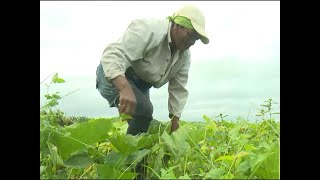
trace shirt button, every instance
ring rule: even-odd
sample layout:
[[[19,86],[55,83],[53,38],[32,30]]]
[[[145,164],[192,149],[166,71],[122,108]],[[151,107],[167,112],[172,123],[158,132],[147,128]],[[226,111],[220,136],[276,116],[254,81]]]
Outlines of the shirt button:
[[[166,59],[167,62],[169,62],[169,59]]]
[[[161,74],[160,77],[163,77],[163,74]]]

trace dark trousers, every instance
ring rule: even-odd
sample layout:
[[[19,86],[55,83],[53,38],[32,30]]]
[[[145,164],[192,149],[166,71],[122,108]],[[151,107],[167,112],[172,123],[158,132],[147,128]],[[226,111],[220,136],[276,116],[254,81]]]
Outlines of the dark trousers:
[[[153,110],[153,106],[150,100],[149,90],[153,86],[149,83],[147,83],[140,79],[133,70],[132,68],[128,68],[125,75],[132,88],[135,95],[137,104],[136,105],[136,109],[132,117],[133,119],[128,122],[127,134],[136,135],[147,132],[149,126],[152,119]],[[106,99],[111,107],[117,107],[119,100],[119,93],[118,89],[114,87],[112,83],[106,80],[104,72],[101,64],[97,67],[96,78],[96,87],[99,91],[102,96]],[[147,159],[143,158],[141,162],[137,164],[135,170],[138,174],[137,179],[145,179],[146,173],[146,167],[142,166],[146,163]]]
[[[127,133],[128,134],[136,135],[142,133],[146,133],[150,124],[150,123],[153,118],[152,116],[153,112],[153,106],[150,100],[149,89],[151,88],[151,84],[149,84],[143,81],[139,78],[137,76],[131,68],[129,68],[126,72],[126,77],[128,80],[133,90],[136,97],[137,104],[136,105],[136,110],[132,117],[134,118],[132,120],[128,122],[128,126]],[[137,179],[145,179],[146,174],[147,172],[147,168],[143,166],[147,164],[147,157],[143,158],[141,162],[137,164],[135,170],[138,174],[136,178]],[[119,96],[116,100],[116,105],[117,105],[119,101]]]
[[[133,115],[133,119],[132,120],[128,122],[128,126],[127,133],[128,134],[136,135],[142,133],[146,133],[150,124],[150,123],[153,118],[152,113],[153,115],[153,106],[150,100],[149,90],[152,86],[152,85],[141,80],[134,72],[130,67],[126,72],[126,77],[128,80],[133,90],[136,97],[136,109]],[[117,101],[119,100],[118,98]]]
[[[128,68],[125,75],[129,82],[132,88],[136,98],[137,103],[135,112],[132,116],[133,119],[128,122],[127,134],[137,135],[138,134],[147,132],[149,126],[152,119],[153,110],[153,106],[150,100],[149,90],[153,86],[149,83],[147,83],[140,79],[133,70],[132,68]],[[110,82],[106,80],[104,72],[102,67],[100,63],[97,69],[97,73],[96,86],[100,93],[108,102],[111,107],[117,107],[119,100],[119,92],[117,88]]]

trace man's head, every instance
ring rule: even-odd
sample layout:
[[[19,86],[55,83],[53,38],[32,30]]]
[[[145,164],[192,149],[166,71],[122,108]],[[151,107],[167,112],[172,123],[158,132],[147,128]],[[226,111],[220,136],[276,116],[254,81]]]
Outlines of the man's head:
[[[171,28],[171,38],[174,45],[179,51],[184,51],[188,49],[201,37],[194,29],[188,28],[187,28],[176,23],[173,23],[172,27]]]
[[[183,51],[188,49],[194,44],[196,40],[201,39],[201,40],[204,44],[208,44],[209,40],[207,35],[205,31],[205,20],[203,15],[201,11],[196,7],[192,5],[187,5],[175,12],[173,16],[168,16],[169,20],[173,23],[170,34],[173,42],[174,44],[178,50]]]

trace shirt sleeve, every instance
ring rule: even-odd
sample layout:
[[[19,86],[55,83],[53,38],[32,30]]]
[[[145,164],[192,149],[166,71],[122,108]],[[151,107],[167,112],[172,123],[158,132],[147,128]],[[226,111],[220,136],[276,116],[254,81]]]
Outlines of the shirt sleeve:
[[[178,71],[177,75],[169,80],[168,90],[169,94],[168,104],[169,114],[171,114],[175,116],[180,117],[186,103],[186,101],[188,97],[188,91],[186,88],[187,83],[188,79],[188,74],[190,66],[190,59],[188,56],[188,60],[186,64],[184,64],[182,68]]]
[[[107,79],[109,81],[114,78],[120,75],[124,76],[126,69],[130,66],[132,62],[140,59],[144,56],[145,50],[150,41],[151,41],[152,33],[149,29],[146,23],[141,20],[134,20],[128,27],[126,31],[122,37],[116,42],[109,44],[105,49],[103,53],[102,57],[100,61]]]

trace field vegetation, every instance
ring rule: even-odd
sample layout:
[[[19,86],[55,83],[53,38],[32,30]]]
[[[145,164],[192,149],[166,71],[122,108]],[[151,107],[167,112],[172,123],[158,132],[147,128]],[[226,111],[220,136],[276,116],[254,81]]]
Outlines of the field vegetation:
[[[66,117],[64,112],[58,108],[59,100],[64,97],[58,92],[53,93],[49,91],[51,85],[66,82],[56,74],[51,77],[51,81],[47,86],[48,90],[45,96],[46,104],[40,107],[40,179],[132,179],[137,176],[135,168],[139,162],[143,161],[147,170],[145,175],[147,179],[279,179],[280,169],[280,121],[275,121],[273,117],[280,114],[273,109],[274,102],[271,98],[261,103],[261,109],[257,115],[257,119],[254,123],[240,117],[235,121],[228,121],[227,115],[219,114],[214,117],[203,116],[203,122],[192,122],[181,120],[180,127],[177,131],[170,134],[170,121],[163,121],[153,120],[147,132],[136,136],[126,135],[127,121],[122,121],[123,117],[98,118],[82,117]]]

